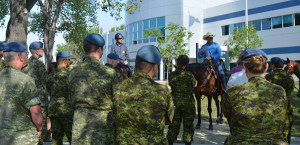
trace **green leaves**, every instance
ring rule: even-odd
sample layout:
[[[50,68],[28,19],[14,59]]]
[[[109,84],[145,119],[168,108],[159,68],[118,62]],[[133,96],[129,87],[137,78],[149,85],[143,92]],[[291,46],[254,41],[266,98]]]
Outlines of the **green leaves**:
[[[4,17],[5,19],[5,16],[9,14],[9,0],[1,0],[0,3],[0,26],[4,26],[5,21]]]
[[[156,36],[157,38],[157,46],[159,49],[161,53],[162,58],[166,59],[165,60],[165,64],[171,68],[172,68],[172,65],[170,65],[173,59],[174,59],[180,55],[188,55],[189,51],[184,48],[188,45],[188,44],[186,40],[189,40],[193,35],[193,33],[188,31],[185,27],[183,27],[171,22],[167,25],[169,26],[164,29],[170,33],[164,37],[164,35],[159,29],[149,30],[148,30],[144,33],[147,34],[143,37],[147,37],[149,36],[151,37]]]
[[[262,42],[263,42],[262,38],[258,37],[257,32],[253,25],[251,24],[249,24],[248,28],[244,27],[243,26],[242,30],[235,29],[233,33],[223,44],[229,48],[229,60],[231,61],[240,55],[241,51],[245,50],[246,49],[254,49],[261,48],[262,46]],[[247,40],[248,38],[248,42],[247,44]]]

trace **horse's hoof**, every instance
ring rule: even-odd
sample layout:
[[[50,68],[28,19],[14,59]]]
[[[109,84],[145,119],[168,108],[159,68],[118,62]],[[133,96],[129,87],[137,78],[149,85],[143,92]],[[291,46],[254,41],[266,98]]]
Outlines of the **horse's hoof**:
[[[218,119],[217,118],[216,123],[220,124],[223,124],[224,120],[222,119]]]
[[[209,129],[207,130],[213,130],[213,126],[209,126]]]
[[[195,129],[200,129],[201,128],[200,125],[196,125]]]

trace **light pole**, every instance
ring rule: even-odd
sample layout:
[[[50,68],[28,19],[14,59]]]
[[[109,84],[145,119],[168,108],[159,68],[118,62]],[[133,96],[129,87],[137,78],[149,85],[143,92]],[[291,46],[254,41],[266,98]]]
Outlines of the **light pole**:
[[[245,25],[247,29],[247,33],[246,42],[248,48],[248,2],[247,1],[249,0],[245,0],[245,4],[246,2],[245,7],[245,14],[246,20],[245,21]]]

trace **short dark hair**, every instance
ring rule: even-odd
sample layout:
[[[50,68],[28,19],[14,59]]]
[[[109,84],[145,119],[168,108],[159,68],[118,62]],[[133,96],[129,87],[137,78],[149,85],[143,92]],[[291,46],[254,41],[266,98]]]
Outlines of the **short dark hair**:
[[[189,62],[189,57],[186,55],[179,55],[179,57],[177,59],[177,63],[182,66],[186,66]]]
[[[275,66],[275,68],[283,68],[284,64],[274,63],[273,63]]]
[[[82,42],[85,43],[83,45],[85,53],[87,54],[95,52],[99,49],[100,46],[95,45],[87,41]],[[104,48],[102,47],[101,47],[102,49]]]
[[[151,63],[139,60],[135,60],[135,69],[137,72],[141,72],[148,73],[155,64],[153,63]]]

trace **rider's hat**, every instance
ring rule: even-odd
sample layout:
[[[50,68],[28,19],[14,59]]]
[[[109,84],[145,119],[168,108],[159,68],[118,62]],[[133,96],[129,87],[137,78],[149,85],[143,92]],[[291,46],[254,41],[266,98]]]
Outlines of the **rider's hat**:
[[[215,37],[215,35],[210,32],[207,32],[203,37],[204,40],[207,40],[208,37]]]

